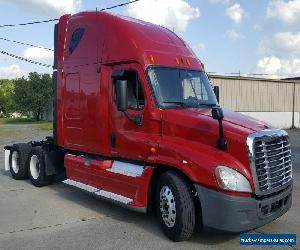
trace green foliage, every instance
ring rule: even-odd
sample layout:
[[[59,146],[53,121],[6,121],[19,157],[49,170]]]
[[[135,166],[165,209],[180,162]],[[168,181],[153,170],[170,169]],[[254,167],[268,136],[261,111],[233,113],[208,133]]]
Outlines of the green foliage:
[[[36,120],[40,120],[43,113],[50,104],[51,100],[51,78],[49,74],[38,74],[37,72],[33,72],[29,74],[28,80],[23,77],[15,80],[15,90],[14,99],[16,110],[17,111],[23,114],[27,114],[32,111]]]
[[[0,116],[8,116],[8,114],[14,110],[14,103],[13,99],[14,91],[14,83],[13,81],[4,79],[5,80],[0,80]]]

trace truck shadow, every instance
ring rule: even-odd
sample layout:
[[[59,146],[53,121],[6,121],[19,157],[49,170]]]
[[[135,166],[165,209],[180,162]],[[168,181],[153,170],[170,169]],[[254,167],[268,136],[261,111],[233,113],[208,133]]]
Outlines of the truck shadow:
[[[146,214],[136,212],[117,205],[112,203],[108,201],[97,197],[83,190],[78,189],[59,182],[55,182],[49,187],[55,191],[57,195],[64,199],[68,199],[70,201],[80,205],[81,206],[94,211],[105,217],[109,217],[115,220],[133,224],[138,227],[142,228],[153,235],[162,239],[163,240],[169,240],[163,233],[160,228],[154,213]],[[200,243],[206,245],[217,245],[231,240],[235,238],[239,242],[238,238],[239,234],[228,233],[212,229],[206,229],[196,228],[193,236],[188,242],[195,243]]]

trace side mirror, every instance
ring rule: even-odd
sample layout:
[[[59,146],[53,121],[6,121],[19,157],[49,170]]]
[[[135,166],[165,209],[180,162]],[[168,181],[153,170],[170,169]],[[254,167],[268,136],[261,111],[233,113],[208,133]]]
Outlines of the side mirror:
[[[213,107],[212,110],[212,115],[213,119],[218,120],[222,120],[223,118],[224,117],[222,108],[218,107]]]
[[[127,81],[125,80],[117,80],[116,83],[116,98],[118,111],[126,112],[128,104],[127,91]]]
[[[220,90],[219,86],[214,86],[213,89],[215,95],[218,102],[219,103]]]
[[[119,70],[112,73],[112,78],[114,78],[116,80],[120,79],[124,76],[125,72],[124,70]]]
[[[222,120],[224,118],[223,111],[221,107],[215,106],[217,107],[212,107],[212,115],[213,119],[217,120],[219,125],[219,132],[218,147],[222,150],[226,150],[227,148],[227,142],[225,138],[224,139],[224,134]]]

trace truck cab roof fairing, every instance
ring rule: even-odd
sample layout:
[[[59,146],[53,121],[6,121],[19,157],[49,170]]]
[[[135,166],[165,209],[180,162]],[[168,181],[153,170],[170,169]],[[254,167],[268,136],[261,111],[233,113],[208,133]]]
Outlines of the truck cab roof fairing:
[[[166,28],[132,18],[114,15],[106,12],[81,12],[70,17],[69,21],[81,23],[97,22],[100,28],[100,33],[95,37],[99,42],[99,50],[101,50],[99,57],[103,64],[105,64],[122,61],[139,61],[145,67],[151,64],[161,65],[166,65],[176,67],[184,67],[192,69],[202,69],[201,63],[187,44],[173,32]],[[103,35],[105,39],[98,39]]]

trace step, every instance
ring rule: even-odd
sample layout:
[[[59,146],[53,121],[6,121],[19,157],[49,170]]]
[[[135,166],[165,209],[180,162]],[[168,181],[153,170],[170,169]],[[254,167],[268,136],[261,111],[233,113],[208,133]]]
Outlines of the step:
[[[124,204],[128,204],[132,202],[133,200],[130,198],[117,194],[103,190],[94,187],[80,182],[69,179],[65,180],[64,179],[63,183],[73,186],[98,196],[116,201]]]

